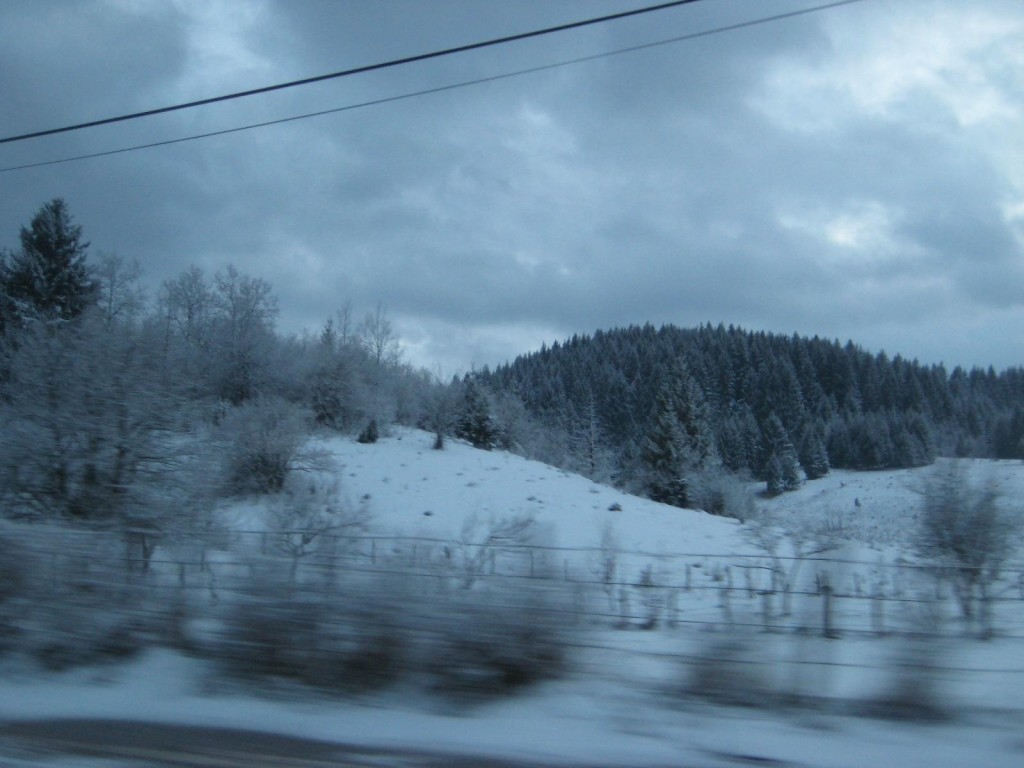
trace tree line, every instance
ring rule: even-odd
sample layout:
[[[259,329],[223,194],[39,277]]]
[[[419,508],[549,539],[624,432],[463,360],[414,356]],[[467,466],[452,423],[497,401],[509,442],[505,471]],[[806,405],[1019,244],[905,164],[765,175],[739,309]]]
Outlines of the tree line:
[[[233,494],[282,492],[296,473],[327,465],[309,446],[310,434],[326,430],[371,442],[395,423],[435,432],[436,449],[453,436],[482,449],[508,449],[676,505],[737,514],[739,479],[759,478],[769,493],[785,492],[836,467],[867,469],[920,466],[940,455],[1024,458],[1024,371],[962,370],[868,353],[851,343],[760,333],[724,326],[685,329],[644,325],[574,337],[495,368],[446,380],[403,362],[397,335],[382,305],[357,320],[347,301],[314,333],[284,336],[275,328],[280,310],[271,284],[231,266],[211,275],[192,265],[147,296],[137,261],[93,252],[63,199],[46,202],[20,232],[20,249],[0,252],[0,482],[7,515],[119,523],[137,536],[145,554],[145,532],[201,520],[216,499]]]
[[[280,492],[295,472],[327,465],[307,444],[316,428],[357,433],[376,425],[425,423],[439,398],[435,378],[402,362],[397,337],[381,305],[356,322],[350,304],[344,302],[318,333],[284,336],[275,329],[280,309],[270,283],[231,266],[211,275],[194,265],[160,285],[154,296],[146,296],[137,262],[111,254],[94,254],[65,202],[57,198],[43,205],[20,232],[20,248],[0,252],[0,485],[7,516],[116,524],[142,538],[170,525],[181,529],[200,522],[218,498],[243,493]]]
[[[586,445],[596,423],[610,453],[608,470],[620,483],[644,490],[654,498],[685,500],[682,479],[712,465],[765,481],[770,494],[780,492],[827,473],[830,467],[864,470],[923,466],[940,456],[1024,459],[1024,368],[955,370],[866,351],[850,342],[781,335],[710,324],[692,329],[647,324],[574,337],[480,374],[481,381],[495,391],[517,395],[530,415],[546,424],[559,425],[569,445]]]

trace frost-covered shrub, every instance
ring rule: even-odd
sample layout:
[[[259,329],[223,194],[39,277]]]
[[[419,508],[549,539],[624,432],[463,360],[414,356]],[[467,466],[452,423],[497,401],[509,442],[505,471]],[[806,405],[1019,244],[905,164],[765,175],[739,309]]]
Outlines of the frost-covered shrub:
[[[977,619],[982,636],[988,637],[992,631],[992,588],[1000,577],[1003,566],[1020,535],[1022,520],[1019,514],[1012,515],[1002,506],[998,489],[993,486],[977,486],[971,483],[962,466],[945,461],[933,471],[922,491],[923,501],[917,538],[917,551],[935,565],[937,574],[952,585],[964,618],[970,623]]]
[[[28,654],[47,669],[58,671],[80,666],[119,661],[133,657],[147,646],[146,633],[137,613],[123,608],[114,609],[107,604],[100,612],[84,610],[77,605],[70,611],[62,608],[52,611],[42,627],[37,627],[35,632],[26,635]]]
[[[377,423],[375,419],[371,419],[367,426],[361,431],[357,439],[360,444],[375,444],[379,439],[380,435]]]
[[[0,531],[0,655],[13,649],[19,633],[17,618],[19,611],[19,604],[26,596],[29,564],[28,559],[29,553],[12,534],[6,531]]]
[[[751,643],[740,638],[731,637],[724,639],[717,639],[705,645],[686,667],[684,683],[681,692],[687,696],[727,706],[754,707],[771,707],[779,701],[780,693],[776,686],[771,673],[771,662],[755,651]]]
[[[406,639],[395,597],[365,584],[338,592],[321,584],[289,584],[285,566],[267,569],[252,581],[229,608],[222,624],[221,635],[211,650],[224,671],[232,677],[247,680],[279,679],[330,690],[355,692],[382,687],[395,680],[406,667]]]
[[[11,606],[16,608],[16,651],[34,660],[47,669],[61,670],[77,666],[117,661],[130,657],[165,635],[166,614],[142,581],[126,577],[119,536],[95,532],[62,539],[57,530],[49,530],[47,534],[66,548],[60,550],[48,539],[46,550],[24,549],[27,554],[23,585]]]
[[[744,481],[740,476],[728,472],[719,467],[709,467],[693,471],[688,479],[691,507],[702,509],[710,514],[744,520],[753,515],[753,498]]]
[[[380,688],[396,681],[407,671],[410,639],[399,605],[383,596],[364,593],[344,599],[341,611],[330,611],[325,619],[323,642],[319,644],[310,671],[310,684],[336,689],[361,691]]]
[[[230,678],[251,681],[279,680],[336,692],[359,693],[407,680],[452,699],[476,699],[508,694],[530,684],[562,675],[569,664],[564,627],[566,613],[546,587],[493,590],[459,590],[442,595],[424,595],[422,583],[401,574],[340,574],[336,588],[325,579],[300,581],[289,586],[288,563],[267,561],[226,609],[219,625],[219,637],[203,649]]]
[[[920,637],[906,640],[889,662],[885,682],[881,689],[859,707],[862,714],[880,719],[916,722],[940,722],[951,718],[948,692],[943,690],[937,667],[939,652],[934,639]]]
[[[357,356],[353,353],[335,352],[333,356],[323,363],[313,372],[309,382],[309,396],[310,404],[316,423],[323,426],[344,431],[351,428],[364,417],[368,399]]]
[[[517,585],[495,590],[461,591],[439,608],[437,622],[431,634],[435,639],[427,648],[430,656],[423,661],[433,691],[457,699],[507,695],[529,685],[565,675],[569,664],[566,611],[550,585]]]
[[[19,595],[23,593],[26,581],[27,553],[13,534],[5,530],[0,529],[0,605],[6,604]]]
[[[272,493],[280,491],[293,470],[301,468],[315,468],[323,458],[303,448],[308,434],[302,409],[279,398],[259,398],[232,409],[225,417],[222,428],[225,439],[224,471],[227,487],[232,493]]]

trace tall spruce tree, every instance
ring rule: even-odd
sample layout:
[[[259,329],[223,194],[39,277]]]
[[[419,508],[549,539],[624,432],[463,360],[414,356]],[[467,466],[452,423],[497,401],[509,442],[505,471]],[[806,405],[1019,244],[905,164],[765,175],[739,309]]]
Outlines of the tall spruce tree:
[[[766,422],[764,432],[765,443],[764,448],[765,462],[763,472],[768,495],[775,495],[798,488],[800,483],[797,453],[779,417],[772,411]]]
[[[806,422],[801,432],[798,445],[798,456],[799,462],[809,480],[818,479],[828,474],[830,469],[828,453],[822,436],[824,432],[824,425],[816,425],[811,422]]]
[[[498,444],[498,431],[491,414],[491,406],[488,396],[474,375],[467,374],[464,378],[462,396],[458,409],[454,427],[454,437],[466,440],[476,448],[491,450]]]
[[[656,414],[643,446],[641,457],[646,471],[646,491],[652,500],[685,508],[693,501],[691,484],[693,474],[707,466],[714,455],[713,439],[703,393],[683,362],[678,362],[658,394],[656,401]]]
[[[21,250],[8,255],[0,281],[7,300],[8,310],[14,317],[4,319],[22,323],[31,319],[52,320],[70,320],[79,316],[96,301],[98,288],[86,260],[89,243],[82,241],[82,228],[75,223],[64,200],[56,198],[42,206],[32,219],[28,227],[22,227],[20,232]]]

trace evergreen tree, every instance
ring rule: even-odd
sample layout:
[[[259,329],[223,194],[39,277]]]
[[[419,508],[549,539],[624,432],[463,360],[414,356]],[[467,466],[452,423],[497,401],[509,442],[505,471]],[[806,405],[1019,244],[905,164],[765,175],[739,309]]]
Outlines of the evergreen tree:
[[[475,377],[467,374],[463,382],[463,391],[455,422],[454,433],[455,437],[466,440],[476,448],[491,450],[497,445],[499,434],[491,414],[490,404],[487,394]]]
[[[708,415],[702,392],[683,363],[678,363],[657,397],[654,421],[644,443],[642,457],[647,476],[647,492],[652,500],[685,508],[693,501],[691,483],[692,476],[711,463],[714,452]]]
[[[993,451],[995,458],[1004,459],[1024,459],[1024,409],[1016,406],[1011,414],[1003,418],[997,423],[993,432]]]
[[[756,420],[749,406],[737,403],[733,403],[727,416],[721,420],[718,430],[718,450],[724,467],[734,472],[752,471],[756,469],[762,441],[761,433]]]
[[[827,475],[830,469],[829,458],[822,435],[824,431],[823,427],[819,428],[809,422],[803,428],[799,442],[798,455],[799,462],[808,480],[818,479]]]
[[[857,414],[850,421],[850,466],[857,469],[875,470],[893,466],[893,448],[888,419],[883,415],[873,412],[864,414]]]
[[[366,399],[362,394],[362,384],[359,378],[356,361],[350,359],[347,350],[332,352],[325,352],[322,360],[312,372],[309,378],[309,401],[316,423],[327,427],[344,431],[353,427],[364,415],[364,404]]]
[[[647,473],[646,489],[648,496],[655,501],[685,508],[687,501],[687,487],[684,475],[686,455],[685,444],[681,426],[671,406],[667,393],[658,399],[658,412],[654,423],[644,443],[641,458]]]
[[[767,420],[764,432],[765,438],[764,453],[766,457],[763,472],[766,483],[766,490],[769,495],[777,495],[783,492],[797,489],[800,484],[797,455],[794,447],[781,421],[776,414],[771,413]]]
[[[8,303],[8,311],[13,311],[16,323],[31,319],[54,320],[71,320],[82,314],[97,299],[97,285],[86,262],[88,243],[82,241],[82,229],[74,221],[62,199],[56,198],[43,206],[32,219],[28,227],[22,227],[20,232],[21,250],[8,255],[2,271],[2,287]]]
[[[734,472],[749,471],[762,480],[767,462],[762,436],[773,411],[797,446],[800,459],[809,477],[825,471],[826,466],[859,469],[916,465],[930,462],[938,452],[950,455],[1019,455],[1022,430],[1012,422],[1013,412],[1024,400],[1024,373],[1020,369],[947,372],[941,365],[926,367],[898,356],[874,355],[851,343],[745,331],[734,327],[656,328],[648,324],[579,336],[514,360],[483,380],[496,395],[508,390],[517,394],[537,423],[566,427],[566,415],[585,413],[591,391],[600,407],[598,415],[610,445],[618,455],[618,482],[644,487],[642,449],[659,416],[658,396],[672,374],[670,360],[685,359],[712,418],[712,437],[724,465]],[[818,439],[803,440],[806,424],[812,423]]]

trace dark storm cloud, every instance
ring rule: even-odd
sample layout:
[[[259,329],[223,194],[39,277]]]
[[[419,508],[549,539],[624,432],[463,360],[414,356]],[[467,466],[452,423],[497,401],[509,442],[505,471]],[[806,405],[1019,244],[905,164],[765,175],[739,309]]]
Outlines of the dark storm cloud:
[[[1011,40],[1024,23],[1019,5],[991,0],[976,4],[915,0],[908,11],[870,2],[736,32],[385,105],[197,142],[0,176],[0,244],[15,245],[18,227],[50,196],[65,196],[96,248],[139,257],[153,285],[195,263],[211,273],[231,263],[271,281],[280,297],[284,329],[315,328],[349,298],[359,314],[381,301],[388,307],[416,363],[438,361],[448,370],[502,359],[570,334],[636,322],[716,322],[842,337],[913,357],[969,363],[1019,364],[1020,340],[1003,329],[1023,319],[1021,254],[1024,172],[1009,143],[1024,121],[1010,95],[1022,76]],[[0,134],[11,133],[300,77],[620,10],[640,3],[254,2],[126,2],[16,5],[0,33],[0,82],[15,108],[0,113]],[[94,151],[324,109],[600,52],[750,19],[751,3],[705,3],[559,36],[79,134],[0,147],[0,165]],[[760,13],[779,13],[809,5],[795,0],[756,6]]]
[[[151,7],[146,14],[117,11],[109,4],[50,0],[44,3],[10,3],[3,8],[3,45],[0,51],[0,90],[4,95],[4,134],[49,128],[59,124],[101,118],[112,112],[142,108],[162,96],[152,88],[155,73],[159,81],[171,77],[181,68],[187,55],[181,15],[169,4]]]

